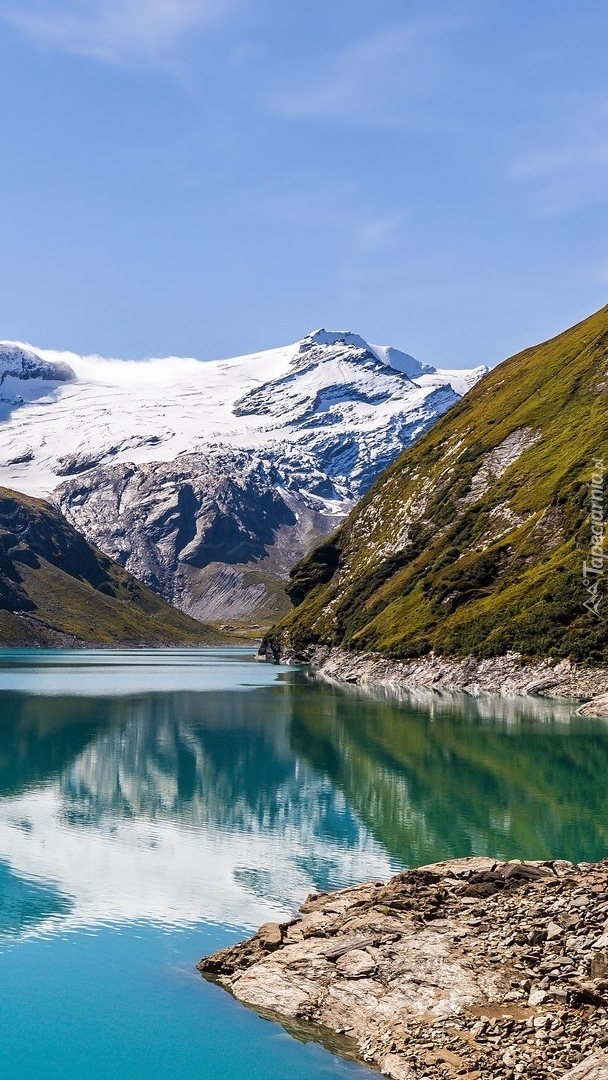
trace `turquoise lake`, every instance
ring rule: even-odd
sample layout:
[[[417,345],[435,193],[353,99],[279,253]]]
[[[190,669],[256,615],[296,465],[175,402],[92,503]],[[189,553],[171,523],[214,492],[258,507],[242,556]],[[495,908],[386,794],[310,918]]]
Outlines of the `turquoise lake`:
[[[452,695],[371,693],[322,683],[305,671],[257,664],[250,651],[0,652],[0,1066],[10,1080],[124,1080],[141,1077],[267,1080],[371,1077],[376,1075],[311,1043],[301,1044],[200,978],[194,967],[201,956],[248,934],[262,922],[288,918],[309,891],[387,877],[403,867],[475,853],[499,857],[601,859],[608,853],[608,723],[580,718],[565,704]]]

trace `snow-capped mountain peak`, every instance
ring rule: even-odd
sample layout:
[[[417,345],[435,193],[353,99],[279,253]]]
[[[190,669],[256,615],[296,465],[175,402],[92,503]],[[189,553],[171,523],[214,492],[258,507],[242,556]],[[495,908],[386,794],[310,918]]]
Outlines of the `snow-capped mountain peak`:
[[[428,374],[436,374],[436,369],[431,365],[422,363],[409,354],[403,352],[391,346],[373,345],[370,347],[375,354],[383,363],[392,368],[405,374],[410,378],[415,379],[420,376]]]
[[[186,611],[204,617],[210,614],[204,587],[225,597],[228,579],[252,561],[276,576],[285,573],[315,538],[333,528],[388,464],[457,400],[484,371],[447,372],[429,367],[393,347],[372,345],[355,333],[320,329],[293,345],[219,361],[172,357],[142,361],[109,360],[0,342],[0,373],[8,373],[10,395],[0,386],[0,484],[33,495],[52,496],[86,537]],[[256,579],[251,596],[259,598],[266,588]],[[210,566],[220,567],[210,585]]]
[[[22,383],[34,380],[59,383],[72,381],[76,377],[74,372],[64,360],[56,362],[45,360],[34,350],[18,343],[0,342],[0,386],[5,390],[8,385],[13,385],[14,381]]]
[[[384,365],[407,376],[412,379],[429,374],[436,374],[436,369],[431,365],[422,363],[409,354],[403,352],[391,346],[371,344],[359,335],[348,331],[329,331],[322,328],[306,336],[299,344],[299,352],[304,353],[314,346],[350,346],[355,350],[360,350],[361,354],[375,357]]]
[[[75,380],[75,373],[65,361],[46,361],[33,350],[18,343],[0,343],[0,422],[8,417],[14,409],[53,393],[57,386]]]
[[[371,346],[360,336],[348,331],[331,331],[321,328],[306,336],[299,345],[303,345],[309,342],[316,345],[349,345],[362,350],[369,351]]]

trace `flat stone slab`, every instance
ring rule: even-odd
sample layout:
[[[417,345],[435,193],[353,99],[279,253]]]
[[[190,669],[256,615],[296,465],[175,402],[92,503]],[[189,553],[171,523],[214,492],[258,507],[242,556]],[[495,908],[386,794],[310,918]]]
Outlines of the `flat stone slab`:
[[[592,1055],[587,1058],[577,1066],[567,1072],[564,1077],[564,1080],[608,1080],[608,1056],[601,1051]]]
[[[267,924],[253,938],[202,959],[198,969],[233,994],[239,1001],[280,1022],[289,1030],[311,1032],[332,1049],[365,1062],[394,1080],[459,1077],[465,1080],[608,1080],[608,915],[608,863],[574,865],[564,861],[498,863],[485,857],[433,864],[397,875],[386,883],[370,882],[331,894],[311,894],[304,903],[297,918],[282,924]]]

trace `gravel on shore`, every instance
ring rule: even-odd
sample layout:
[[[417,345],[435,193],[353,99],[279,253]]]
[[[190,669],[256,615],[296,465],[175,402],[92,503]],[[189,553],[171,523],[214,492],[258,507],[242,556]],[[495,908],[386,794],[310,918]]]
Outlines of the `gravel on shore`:
[[[202,959],[199,971],[231,992],[239,1001],[284,1024],[287,1029],[319,1040],[339,1053],[365,1062],[393,1080],[551,1080],[608,1080],[608,862],[575,865],[565,861],[503,863],[475,857],[406,871],[384,883],[370,882],[329,894],[311,894],[295,918],[282,924],[266,924],[251,939]]]

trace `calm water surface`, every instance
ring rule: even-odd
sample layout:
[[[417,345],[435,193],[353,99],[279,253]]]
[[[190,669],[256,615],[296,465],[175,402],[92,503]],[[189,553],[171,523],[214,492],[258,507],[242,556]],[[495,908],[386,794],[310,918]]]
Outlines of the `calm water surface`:
[[[300,1044],[197,976],[194,965],[202,955],[238,939],[262,922],[288,917],[311,889],[339,887],[438,859],[479,853],[502,857],[599,859],[608,853],[608,724],[576,718],[568,705],[419,694],[396,699],[317,683],[306,672],[256,664],[247,651],[100,652],[10,652],[0,653],[0,1062],[2,1074],[18,1080],[120,1080],[142,1076],[262,1080],[361,1079],[374,1075],[311,1044]]]

